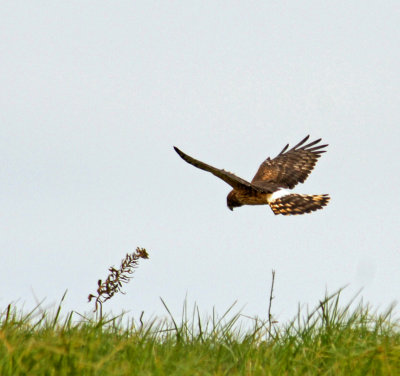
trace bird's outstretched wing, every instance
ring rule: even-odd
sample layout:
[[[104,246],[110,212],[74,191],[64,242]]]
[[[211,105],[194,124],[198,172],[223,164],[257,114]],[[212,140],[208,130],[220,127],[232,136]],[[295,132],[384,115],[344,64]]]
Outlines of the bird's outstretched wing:
[[[322,139],[319,139],[304,145],[309,138],[308,136],[291,149],[287,150],[289,148],[289,144],[285,146],[278,156],[273,159],[267,158],[260,166],[251,183],[256,186],[261,187],[265,185],[269,186],[274,183],[282,187],[291,189],[299,183],[303,183],[313,169],[320,155],[327,151],[322,149],[328,145],[323,145],[313,146],[319,143]]]
[[[262,192],[271,192],[265,187],[257,187],[243,179],[242,179],[231,173],[222,169],[219,169],[200,161],[195,159],[184,153],[176,147],[174,147],[175,151],[179,154],[180,157],[188,163],[200,169],[210,172],[227,183],[228,184],[235,189],[248,190],[252,190]]]

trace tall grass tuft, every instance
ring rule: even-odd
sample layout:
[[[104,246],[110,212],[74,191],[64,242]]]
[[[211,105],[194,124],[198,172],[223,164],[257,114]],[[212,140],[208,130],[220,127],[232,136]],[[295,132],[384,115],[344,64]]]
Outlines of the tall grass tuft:
[[[12,305],[8,305],[0,314],[0,374],[4,376],[27,375],[235,375],[400,375],[400,327],[391,307],[382,313],[372,310],[370,306],[353,300],[343,306],[340,301],[341,289],[333,294],[327,295],[312,309],[299,310],[296,316],[287,323],[273,323],[270,309],[266,320],[246,318],[239,312],[234,312],[234,304],[220,317],[214,310],[209,318],[201,317],[197,305],[189,312],[185,302],[180,320],[173,316],[166,303],[162,302],[168,314],[167,318],[141,323],[133,319],[127,320],[121,316],[96,319],[86,319],[82,316],[68,314],[63,317],[61,313],[61,302],[53,314],[37,308],[25,314]]]

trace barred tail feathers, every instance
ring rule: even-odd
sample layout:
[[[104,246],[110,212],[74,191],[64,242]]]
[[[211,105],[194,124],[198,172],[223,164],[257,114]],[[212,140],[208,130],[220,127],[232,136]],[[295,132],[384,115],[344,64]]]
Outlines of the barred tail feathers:
[[[291,215],[297,215],[307,213],[321,209],[328,204],[330,198],[328,194],[317,195],[295,194],[289,194],[278,197],[274,200],[269,201],[269,204],[274,213],[274,214]]]

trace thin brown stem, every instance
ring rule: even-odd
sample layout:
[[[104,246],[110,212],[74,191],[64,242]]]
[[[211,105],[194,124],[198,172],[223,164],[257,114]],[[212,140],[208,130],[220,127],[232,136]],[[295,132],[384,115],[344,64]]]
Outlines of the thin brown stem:
[[[149,257],[146,249],[137,247],[135,251],[131,254],[126,254],[125,258],[121,262],[119,270],[112,266],[108,269],[110,273],[105,281],[98,280],[97,296],[92,294],[88,295],[88,302],[95,298],[95,307],[94,312],[97,312],[100,307],[100,320],[102,317],[102,306],[104,302],[112,298],[116,293],[121,292],[123,295],[122,287],[123,283],[128,283],[133,277],[132,275],[138,266],[139,259],[148,259]]]
[[[275,274],[275,270],[272,270],[272,278],[270,292],[269,298],[268,313],[268,332],[269,336],[271,336],[272,324],[274,323],[271,311],[272,307],[272,301],[274,298],[273,294],[274,288]]]

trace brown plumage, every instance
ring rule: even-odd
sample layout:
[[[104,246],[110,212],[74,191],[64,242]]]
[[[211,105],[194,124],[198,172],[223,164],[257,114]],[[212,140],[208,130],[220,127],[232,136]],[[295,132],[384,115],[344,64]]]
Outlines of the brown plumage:
[[[269,203],[271,208],[275,214],[290,215],[309,213],[316,210],[320,209],[328,204],[330,198],[327,194],[321,195],[310,195],[292,194],[288,194],[273,201]]]
[[[227,204],[230,209],[244,205],[263,205],[268,204],[275,214],[292,215],[307,213],[320,209],[328,204],[330,197],[327,195],[304,195],[294,194],[286,191],[286,189],[292,189],[299,183],[303,183],[307,178],[313,169],[320,155],[327,150],[321,150],[329,145],[317,145],[322,139],[316,140],[305,145],[309,135],[295,146],[288,150],[289,144],[285,146],[278,156],[273,159],[267,158],[260,166],[252,181],[248,182],[225,170],[216,168],[189,156],[184,153],[176,147],[174,147],[175,151],[180,155],[182,159],[200,169],[210,172],[230,185],[234,189],[227,195]]]

